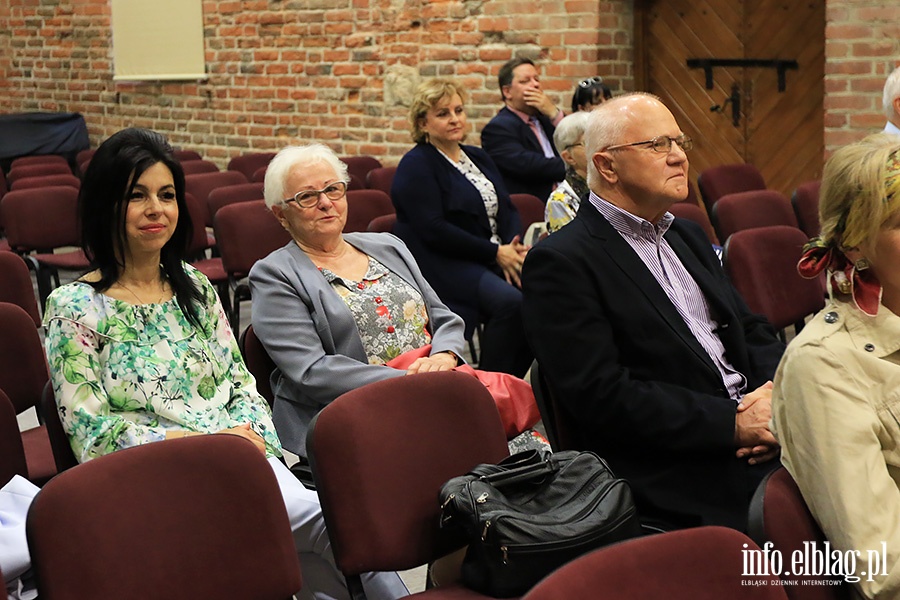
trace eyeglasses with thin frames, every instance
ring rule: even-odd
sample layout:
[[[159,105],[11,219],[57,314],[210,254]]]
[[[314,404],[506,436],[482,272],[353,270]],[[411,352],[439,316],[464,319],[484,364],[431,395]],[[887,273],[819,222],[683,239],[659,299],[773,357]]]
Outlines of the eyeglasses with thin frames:
[[[319,204],[320,197],[323,193],[329,200],[334,201],[341,199],[346,194],[347,190],[348,182],[344,181],[337,181],[320,190],[303,190],[294,195],[292,198],[288,198],[283,201],[284,203],[295,202],[300,208],[312,208]]]
[[[670,153],[673,142],[677,145],[684,151],[688,151],[692,149],[693,144],[692,139],[688,136],[683,134],[674,138],[667,136],[658,136],[649,140],[631,143],[621,144],[610,146],[603,149],[603,151],[615,150],[633,146],[650,145],[653,151],[661,153]]]

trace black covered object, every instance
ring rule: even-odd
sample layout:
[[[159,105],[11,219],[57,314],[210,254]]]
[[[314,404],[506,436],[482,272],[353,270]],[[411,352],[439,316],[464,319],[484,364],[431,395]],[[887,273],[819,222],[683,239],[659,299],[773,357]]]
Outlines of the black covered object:
[[[462,528],[470,541],[462,567],[463,582],[474,590],[498,597],[521,596],[550,572],[577,557],[598,547],[641,535],[641,528],[629,485],[624,480],[616,478],[602,459],[590,452],[563,451],[551,454],[532,450],[512,455],[497,465],[479,464],[466,475],[451,479],[441,488],[442,526]]]
[[[76,153],[89,147],[90,143],[86,124],[82,115],[78,113],[52,113],[37,112],[31,113],[0,114],[0,165],[7,172],[12,159],[21,156],[55,154],[64,156],[73,164]]]

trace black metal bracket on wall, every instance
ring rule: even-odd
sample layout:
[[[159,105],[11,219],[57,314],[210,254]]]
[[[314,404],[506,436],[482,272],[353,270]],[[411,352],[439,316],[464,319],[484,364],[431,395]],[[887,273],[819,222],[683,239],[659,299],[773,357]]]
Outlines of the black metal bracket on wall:
[[[713,68],[718,67],[773,68],[777,70],[778,84],[778,92],[784,92],[786,88],[785,70],[797,70],[799,66],[797,60],[769,59],[726,59],[707,58],[703,59],[686,59],[687,66],[692,69],[697,68],[704,69],[706,89],[713,89]]]

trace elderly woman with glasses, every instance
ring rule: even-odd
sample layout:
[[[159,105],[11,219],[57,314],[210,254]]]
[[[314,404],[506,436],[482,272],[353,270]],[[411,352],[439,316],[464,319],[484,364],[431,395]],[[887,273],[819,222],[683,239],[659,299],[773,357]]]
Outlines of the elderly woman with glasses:
[[[836,552],[857,557],[855,572],[845,573],[860,598],[900,598],[900,351],[900,138],[879,133],[837,150],[824,167],[819,209],[822,234],[808,243],[798,266],[801,275],[815,279],[826,273],[830,283],[828,302],[789,345],[776,373],[772,395],[773,430],[782,448],[782,463],[793,476],[810,510]]]
[[[347,168],[329,148],[320,144],[282,149],[267,167],[264,192],[266,203],[293,240],[256,264],[250,272],[254,330],[277,366],[273,379],[275,426],[285,448],[304,457],[308,424],[316,413],[342,393],[372,382],[414,373],[449,370],[457,365],[464,346],[463,321],[443,304],[426,281],[404,243],[388,233],[342,233],[347,217]],[[390,359],[430,343],[431,355],[416,360],[406,372],[384,366]]]
[[[553,139],[558,152],[566,164],[566,178],[551,194],[545,207],[545,217],[548,233],[556,231],[573,219],[578,210],[581,201],[589,192],[587,181],[587,157],[584,146],[584,134],[590,118],[587,112],[575,112],[562,120],[556,128]]]
[[[575,113],[579,111],[590,111],[595,107],[612,98],[612,92],[599,75],[581,80],[575,88],[572,99],[572,112]]]

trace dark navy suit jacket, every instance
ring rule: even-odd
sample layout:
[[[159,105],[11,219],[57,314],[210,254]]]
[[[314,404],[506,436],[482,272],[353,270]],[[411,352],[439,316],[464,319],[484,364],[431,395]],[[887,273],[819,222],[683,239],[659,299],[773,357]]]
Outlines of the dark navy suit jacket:
[[[535,246],[527,256],[523,272],[523,311],[528,339],[555,398],[577,427],[581,446],[606,458],[616,474],[630,481],[642,519],[669,528],[717,524],[745,530],[749,501],[761,477],[778,463],[777,459],[753,467],[735,457],[734,435],[736,404],[727,394],[721,375],[640,257],[593,205],[585,201],[573,221]],[[728,361],[747,378],[748,393],[773,377],[784,348],[765,318],[752,314],[728,280],[703,231],[691,221],[677,219],[664,236],[705,295]]]
[[[545,203],[555,184],[565,179],[565,163],[558,155],[552,141],[555,129],[550,120],[542,114],[538,116],[539,122],[553,148],[554,158],[545,157],[541,146],[530,126],[505,106],[483,129],[481,135],[482,146],[500,170],[509,193],[528,193],[536,196]]]
[[[424,275],[443,301],[465,319],[468,333],[477,323],[477,285],[485,270],[496,270],[497,245],[490,241],[491,231],[483,199],[477,189],[432,145],[419,143],[403,157],[394,176],[391,193],[397,216],[394,233],[405,242],[415,257]],[[505,244],[521,233],[521,223],[518,213],[510,200],[498,170],[487,154],[478,147],[463,145],[463,151],[494,185],[499,201],[497,221],[499,235]]]

